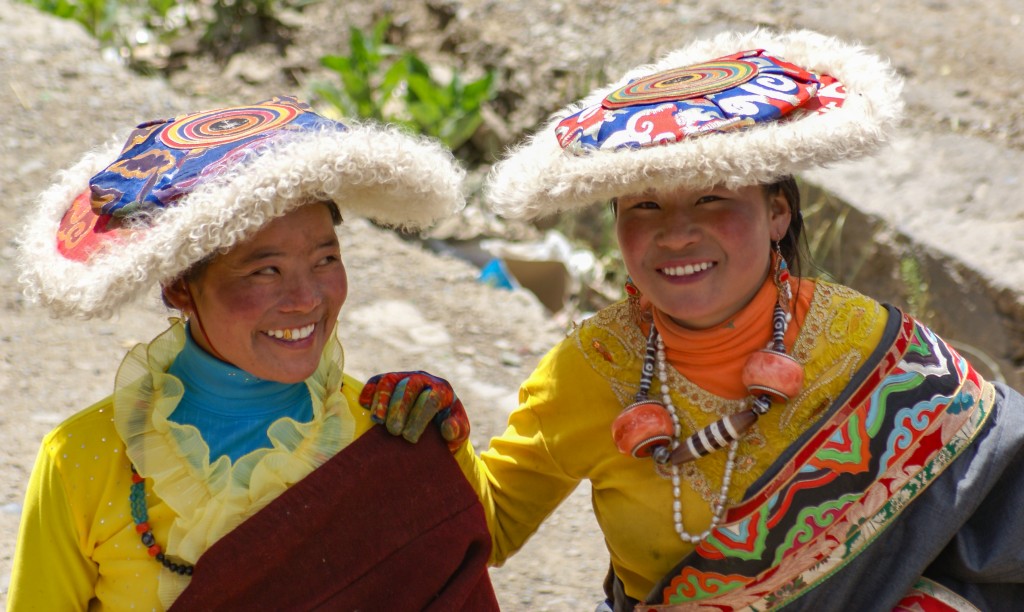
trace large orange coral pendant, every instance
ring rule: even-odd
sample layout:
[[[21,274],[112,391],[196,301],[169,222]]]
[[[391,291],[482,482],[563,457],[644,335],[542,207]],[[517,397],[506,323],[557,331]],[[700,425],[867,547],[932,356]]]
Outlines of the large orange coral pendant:
[[[765,349],[752,354],[747,361],[742,372],[742,382],[753,396],[768,395],[775,402],[786,403],[801,390],[804,377],[803,368],[799,362],[788,354],[769,349]]]
[[[670,445],[674,439],[675,425],[666,407],[659,402],[651,400],[642,400],[634,403],[624,409],[612,423],[612,435],[619,452],[641,458],[650,456],[657,448]]]

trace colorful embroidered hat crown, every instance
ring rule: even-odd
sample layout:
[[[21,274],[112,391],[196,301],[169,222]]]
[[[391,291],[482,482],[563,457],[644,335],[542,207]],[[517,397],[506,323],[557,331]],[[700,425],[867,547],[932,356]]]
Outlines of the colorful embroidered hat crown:
[[[657,63],[632,69],[617,83],[594,92],[553,115],[546,125],[494,167],[487,181],[487,201],[498,213],[510,217],[530,218],[581,207],[631,193],[684,186],[696,188],[723,185],[730,188],[767,183],[808,168],[872,153],[883,143],[900,118],[902,83],[888,64],[859,47],[806,30],[782,34],[757,30],[744,34],[727,33],[674,51]]]
[[[22,277],[27,293],[60,315],[106,316],[156,282],[172,279],[209,254],[226,250],[256,233],[265,223],[313,200],[334,200],[343,215],[364,216],[392,226],[419,227],[456,211],[463,203],[461,188],[464,173],[450,153],[437,142],[373,124],[346,125],[323,117],[295,98],[279,97],[256,104],[212,110],[141,124],[130,134],[120,153],[112,148],[90,154],[62,175],[61,180],[43,193],[20,238]]]

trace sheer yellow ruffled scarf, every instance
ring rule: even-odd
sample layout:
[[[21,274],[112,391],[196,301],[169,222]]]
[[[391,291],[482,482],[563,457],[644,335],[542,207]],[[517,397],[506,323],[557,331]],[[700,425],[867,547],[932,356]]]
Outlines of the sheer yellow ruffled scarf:
[[[141,475],[153,481],[153,492],[177,514],[165,546],[168,553],[194,564],[211,545],[347,446],[355,438],[355,420],[341,391],[343,376],[343,349],[336,336],[326,345],[316,372],[307,381],[313,404],[313,420],[304,424],[285,417],[274,422],[267,431],[273,447],[253,451],[233,463],[225,456],[210,464],[208,446],[194,426],[177,424],[168,419],[183,395],[181,380],[165,372],[184,346],[186,329],[180,320],[173,320],[171,327],[147,345],[137,345],[128,354],[118,370],[114,398],[114,423],[126,446],[126,453]],[[187,585],[189,578],[162,571],[159,592],[160,601],[168,608]]]

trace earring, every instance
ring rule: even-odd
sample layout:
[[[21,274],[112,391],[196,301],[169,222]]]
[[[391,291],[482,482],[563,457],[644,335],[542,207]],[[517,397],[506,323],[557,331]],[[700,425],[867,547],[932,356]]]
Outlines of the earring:
[[[754,398],[751,410],[757,415],[764,415],[771,407],[771,402],[779,402],[786,403],[802,389],[804,376],[803,367],[797,360],[787,353],[784,341],[787,328],[792,316],[790,309],[792,298],[788,265],[777,241],[772,241],[773,270],[772,274],[778,293],[778,300],[773,309],[772,324],[772,340],[769,348],[755,352],[747,359],[742,374],[742,381]]]
[[[642,308],[640,304],[641,293],[638,287],[635,285],[630,276],[627,276],[624,286],[624,290],[627,296],[628,306],[631,317],[638,326],[642,321]]]
[[[792,294],[792,290],[789,282],[790,276],[788,265],[783,255],[782,255],[779,241],[772,241],[773,274],[773,279],[778,292],[778,298],[777,302],[785,316],[787,324],[792,318],[791,310]]]

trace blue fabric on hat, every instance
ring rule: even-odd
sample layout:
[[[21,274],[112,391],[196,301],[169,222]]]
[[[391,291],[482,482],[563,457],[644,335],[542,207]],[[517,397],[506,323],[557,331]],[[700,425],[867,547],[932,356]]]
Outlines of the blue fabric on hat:
[[[316,114],[308,105],[292,97],[281,96],[252,105],[225,108],[188,114],[173,119],[152,121],[140,125],[134,130],[117,160],[90,179],[91,205],[95,213],[124,218],[140,211],[149,211],[170,206],[204,181],[216,176],[255,153],[268,144],[295,132],[326,129],[345,130],[345,125]]]
[[[723,132],[792,117],[798,109],[813,110],[822,103],[821,94],[832,93],[825,85],[835,83],[833,78],[813,73],[759,50],[751,50],[703,63],[662,72],[632,80],[625,86],[608,95],[601,103],[587,107],[567,117],[555,129],[561,148],[574,152],[603,149],[639,148],[670,143],[714,132]]]

